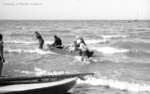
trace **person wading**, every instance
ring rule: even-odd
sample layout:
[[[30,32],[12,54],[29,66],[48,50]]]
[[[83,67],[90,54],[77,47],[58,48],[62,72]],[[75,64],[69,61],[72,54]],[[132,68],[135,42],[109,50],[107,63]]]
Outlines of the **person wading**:
[[[57,48],[62,48],[62,42],[61,38],[57,37],[59,36],[54,35],[54,43],[51,45]]]
[[[3,64],[5,61],[3,54],[4,47],[3,44],[3,36],[4,35],[0,34],[0,77],[2,74]]]
[[[39,49],[43,49],[44,44],[44,40],[40,33],[39,32],[35,32],[36,38],[37,39],[39,40]]]

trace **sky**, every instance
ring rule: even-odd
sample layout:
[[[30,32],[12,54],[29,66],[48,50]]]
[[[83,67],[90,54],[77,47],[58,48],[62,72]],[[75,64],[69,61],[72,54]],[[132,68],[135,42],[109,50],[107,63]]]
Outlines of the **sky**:
[[[59,19],[63,20],[64,19],[69,19],[73,20],[77,19],[81,20],[83,19],[88,20],[93,19],[106,20],[119,19],[123,20],[137,19],[150,19],[150,0],[0,0],[0,19],[48,19],[52,20]]]

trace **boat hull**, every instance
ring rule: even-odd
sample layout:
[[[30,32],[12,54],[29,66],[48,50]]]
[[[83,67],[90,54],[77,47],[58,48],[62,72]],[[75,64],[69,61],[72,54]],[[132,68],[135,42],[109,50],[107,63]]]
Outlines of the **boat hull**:
[[[94,75],[94,73],[76,73],[72,74],[71,72],[71,74],[67,73],[68,74],[53,75],[33,76],[29,76],[13,77],[0,77],[0,94],[61,94],[66,93],[69,89],[73,87],[76,82],[77,77],[78,78],[81,78],[87,75]]]
[[[65,93],[75,85],[76,81],[76,77],[72,78],[69,78],[58,81],[50,82],[40,82],[36,83],[24,84],[17,84],[2,86],[0,88],[0,93],[5,94],[32,94],[30,93],[35,94],[49,94],[47,93],[54,94],[63,94]]]
[[[51,45],[48,45],[48,49],[56,53],[57,53],[65,55],[77,56],[81,56],[81,55],[80,51],[76,51],[72,52],[70,51],[65,47],[57,48]],[[88,51],[87,54],[88,57],[92,57],[94,53],[93,51]]]

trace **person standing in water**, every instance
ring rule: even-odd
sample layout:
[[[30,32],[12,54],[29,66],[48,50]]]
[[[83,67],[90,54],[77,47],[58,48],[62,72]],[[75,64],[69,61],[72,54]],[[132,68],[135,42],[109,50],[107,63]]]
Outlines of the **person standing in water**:
[[[85,61],[89,58],[88,57],[87,53],[88,49],[85,43],[84,41],[83,43],[82,39],[80,45],[79,43],[79,48],[78,48],[80,52],[79,54],[82,56],[81,60],[84,61]]]
[[[40,33],[39,32],[35,32],[36,38],[37,39],[39,40],[39,49],[43,49],[44,44],[44,40]]]
[[[62,48],[62,41],[58,36],[54,35],[54,43],[51,45],[57,48]]]
[[[81,59],[82,61],[87,60],[88,56],[87,53],[88,49],[86,44],[83,38],[78,36],[76,36],[76,42],[75,40],[76,45],[75,46],[78,51],[79,49],[79,55],[83,57]]]
[[[3,54],[4,47],[3,44],[3,37],[1,33],[0,35],[0,77],[2,74],[3,64],[5,61]]]

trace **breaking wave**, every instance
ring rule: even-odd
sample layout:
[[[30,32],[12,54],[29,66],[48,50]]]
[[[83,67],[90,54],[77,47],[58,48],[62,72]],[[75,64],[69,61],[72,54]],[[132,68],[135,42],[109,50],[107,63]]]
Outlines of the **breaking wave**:
[[[31,45],[32,44],[37,44],[39,42],[37,41],[33,41],[27,40],[29,41],[21,40],[11,40],[7,41],[3,41],[6,43],[10,43],[21,44]],[[53,41],[45,41],[45,44],[49,44],[53,43]]]
[[[15,70],[13,71],[17,72],[28,75],[33,75],[37,76],[46,75],[55,75],[68,74],[72,74],[72,72],[62,71],[47,71],[38,67],[34,67],[34,70],[33,71],[25,70]],[[77,73],[79,72],[74,72]]]
[[[17,40],[14,40],[10,41],[5,41],[5,43],[9,43],[22,44],[36,44],[38,42],[32,41],[27,41],[19,40],[21,41]]]
[[[119,38],[126,38],[128,36],[126,35],[103,35],[102,38],[106,39]]]
[[[130,51],[127,49],[122,49],[110,47],[92,47],[91,49],[95,50],[104,54],[111,54],[120,53],[124,53]]]
[[[6,43],[10,43],[14,44],[12,43],[19,44],[26,44],[27,45],[38,44],[38,41],[32,41],[18,40],[10,40],[8,41],[3,41]],[[107,39],[101,39],[97,40],[91,39],[93,40],[88,39],[90,40],[85,40],[87,44],[91,44],[102,43],[106,43],[110,41]],[[45,43],[46,44],[52,44],[53,42],[54,41],[50,41],[46,40]]]
[[[107,77],[103,78],[105,77],[99,78],[95,77],[95,76],[88,75],[84,77],[83,76],[83,80],[82,78],[77,79],[77,84],[86,84],[94,86],[104,86],[117,89],[122,90],[133,92],[150,92],[150,85],[148,84],[143,84],[134,82],[122,81],[110,79],[105,78]],[[32,75],[40,76],[43,75],[55,75],[68,74],[72,74],[72,72],[60,71],[51,71],[49,72],[40,68],[36,67],[35,66],[33,71],[25,70],[15,70],[15,72],[18,72],[23,74]]]
[[[93,77],[89,77],[85,80],[78,79],[77,83],[80,84],[88,84],[94,86],[107,86],[113,88],[115,88],[121,90],[125,90],[133,92],[150,92],[150,85],[146,84],[141,84],[133,82],[135,83],[130,82],[132,83],[130,83],[126,81],[121,81],[109,79],[100,79]]]
[[[13,53],[30,53],[43,54],[55,54],[53,52],[44,50],[36,49],[9,49],[4,52]]]
[[[100,40],[85,40],[87,44],[91,44],[102,43],[106,43],[110,41],[106,39],[102,39]]]

